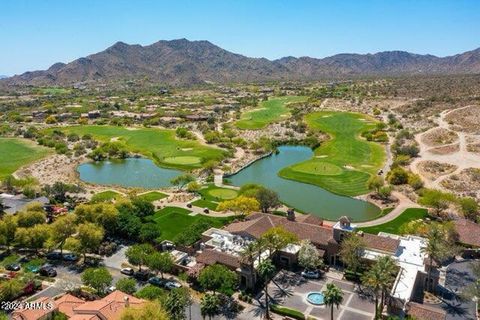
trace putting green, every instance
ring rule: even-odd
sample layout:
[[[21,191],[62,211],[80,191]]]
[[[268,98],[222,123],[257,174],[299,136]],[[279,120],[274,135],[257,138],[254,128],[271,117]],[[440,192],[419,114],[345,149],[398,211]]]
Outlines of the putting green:
[[[212,189],[208,191],[208,194],[216,198],[219,198],[224,200],[228,200],[236,198],[238,194],[239,193],[235,190],[220,188],[216,189]]]
[[[236,126],[241,129],[245,129],[256,130],[261,129],[272,123],[288,117],[290,112],[287,106],[290,103],[304,101],[307,99],[301,96],[285,96],[283,97],[276,97],[262,102],[258,108],[242,113],[240,120],[236,122]]]
[[[185,165],[196,165],[201,163],[201,158],[193,156],[179,156],[177,157],[168,157],[164,159],[163,158],[163,162],[172,164]]]
[[[115,126],[90,125],[80,126],[60,127],[48,129],[47,132],[54,130],[60,130],[66,133],[75,133],[81,136],[85,134],[90,134],[97,140],[103,142],[109,142],[113,138],[120,138],[130,152],[140,153],[156,161],[157,164],[166,167],[182,169],[189,169],[200,168],[202,164],[210,160],[220,161],[226,156],[226,152],[222,149],[205,146],[196,140],[184,140],[177,139],[174,130],[151,128],[137,128],[133,129]]]
[[[317,130],[329,134],[330,139],[314,150],[315,156],[311,159],[283,169],[279,172],[280,177],[317,185],[332,192],[343,195],[353,196],[368,193],[367,182],[370,176],[376,174],[383,165],[385,157],[385,150],[380,144],[366,141],[360,137],[362,132],[373,129],[377,122],[368,116],[356,113],[340,112],[315,112],[304,117],[310,130]]]
[[[292,170],[296,172],[300,172],[309,174],[324,175],[338,175],[343,172],[342,168],[341,168],[336,165],[323,161],[318,160],[314,159],[308,162],[304,162],[297,165],[292,166]]]
[[[13,173],[21,167],[39,159],[42,158],[50,153],[49,149],[35,144],[35,143],[29,140],[17,138],[0,138],[0,180]]]

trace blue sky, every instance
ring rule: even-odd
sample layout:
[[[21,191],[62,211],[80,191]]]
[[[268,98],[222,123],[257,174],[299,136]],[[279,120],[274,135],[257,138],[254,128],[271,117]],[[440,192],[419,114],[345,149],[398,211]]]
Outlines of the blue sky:
[[[416,53],[429,53],[441,56],[450,55],[480,47],[480,1],[474,0],[396,0],[346,0],[342,1],[272,0],[178,0],[174,1],[122,0],[0,0],[0,74],[12,75],[30,70],[44,69],[56,62],[69,62],[79,57],[100,51],[120,40],[129,43],[149,44],[164,39],[186,38],[192,40],[208,40],[228,50],[253,57],[279,58],[283,56],[310,56],[319,58],[343,52],[368,53],[389,50],[404,50]]]

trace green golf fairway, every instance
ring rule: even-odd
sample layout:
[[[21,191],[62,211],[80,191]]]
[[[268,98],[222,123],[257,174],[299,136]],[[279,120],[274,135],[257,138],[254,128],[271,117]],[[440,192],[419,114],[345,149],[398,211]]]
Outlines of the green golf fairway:
[[[29,140],[17,138],[0,138],[0,180],[13,173],[21,167],[42,158],[51,152],[49,149],[35,144],[35,143]]]
[[[330,139],[314,150],[315,156],[311,159],[282,169],[279,173],[280,177],[317,185],[327,190],[341,195],[354,196],[369,192],[366,184],[370,176],[376,174],[383,164],[385,159],[385,152],[383,146],[374,142],[368,142],[360,137],[361,133],[375,127],[375,120],[365,115],[343,112],[317,112],[305,116],[306,124],[313,130],[317,130],[330,134]]]
[[[287,106],[288,103],[304,101],[307,98],[299,96],[287,96],[283,97],[277,97],[261,102],[259,108],[242,113],[240,120],[236,122],[236,126],[241,129],[245,129],[256,130],[261,129],[272,123],[280,120],[285,117],[289,116],[290,112]]]
[[[156,161],[158,165],[166,167],[182,169],[192,169],[201,167],[203,163],[209,160],[222,160],[225,156],[225,151],[220,149],[201,145],[197,140],[183,140],[177,139],[173,130],[150,128],[134,128],[128,129],[123,127],[111,126],[102,126],[89,125],[85,126],[76,126],[57,128],[53,128],[68,133],[75,133],[81,136],[85,134],[90,134],[97,140],[104,142],[110,141],[114,138],[119,141],[124,143],[129,151],[133,152],[140,153]]]

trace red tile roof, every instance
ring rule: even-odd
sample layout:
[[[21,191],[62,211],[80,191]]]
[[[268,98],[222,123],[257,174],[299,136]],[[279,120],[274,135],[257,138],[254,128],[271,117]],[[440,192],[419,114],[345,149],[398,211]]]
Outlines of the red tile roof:
[[[203,264],[208,265],[212,265],[217,263],[222,264],[231,268],[236,269],[240,267],[240,262],[239,257],[226,253],[211,249],[206,249],[196,257],[196,261]]]
[[[365,242],[365,244],[367,248],[383,252],[386,252],[394,254],[397,250],[398,247],[400,243],[400,240],[391,238],[389,237],[385,237],[366,233],[362,233],[362,236]]]
[[[480,225],[469,220],[463,219],[454,221],[455,228],[459,236],[459,242],[471,246],[480,247]]]
[[[61,297],[55,301],[55,305],[57,306],[59,311],[63,313],[69,317],[73,317],[74,313],[73,309],[78,306],[85,303],[85,301],[74,296],[70,294],[66,294]]]
[[[29,308],[17,310],[12,313],[12,320],[37,320],[47,316],[56,310],[55,304],[51,298],[47,297],[42,297],[32,302],[33,303],[38,303],[39,306],[45,306],[40,308]],[[50,304],[53,308],[48,308],[46,304]]]
[[[326,246],[330,240],[332,240],[333,233],[331,228],[329,227],[318,225],[322,222],[318,218],[306,215],[300,219],[297,218],[295,221],[291,221],[283,217],[270,214],[255,214],[247,217],[247,220],[233,223],[225,227],[225,230],[232,233],[245,234],[254,238],[258,238],[271,228],[281,226],[286,230],[295,234],[300,240],[309,239],[313,244]]]
[[[411,302],[409,304],[408,314],[416,319],[421,320],[442,320],[446,319],[446,312],[443,310],[437,307],[429,306],[422,304]]]

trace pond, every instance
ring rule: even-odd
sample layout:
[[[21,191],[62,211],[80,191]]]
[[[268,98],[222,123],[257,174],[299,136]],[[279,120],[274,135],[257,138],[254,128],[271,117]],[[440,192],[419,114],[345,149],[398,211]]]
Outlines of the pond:
[[[116,159],[112,160],[86,163],[80,165],[77,169],[80,175],[80,179],[89,183],[107,185],[117,185],[125,187],[158,188],[172,186],[169,180],[183,173],[178,170],[162,168],[157,166],[151,160],[143,158],[128,158],[122,160]]]
[[[302,146],[282,146],[278,148],[279,153],[259,160],[227,179],[235,186],[239,186],[249,183],[253,183],[260,184],[278,193],[281,201],[301,211],[321,217],[327,220],[335,220],[344,215],[351,217],[355,221],[362,221],[374,219],[380,213],[380,209],[376,206],[370,203],[360,200],[335,194],[317,186],[280,178],[277,173],[283,168],[302,161],[309,159],[313,156],[313,152],[310,148]]]

